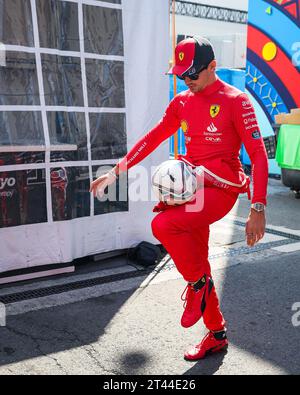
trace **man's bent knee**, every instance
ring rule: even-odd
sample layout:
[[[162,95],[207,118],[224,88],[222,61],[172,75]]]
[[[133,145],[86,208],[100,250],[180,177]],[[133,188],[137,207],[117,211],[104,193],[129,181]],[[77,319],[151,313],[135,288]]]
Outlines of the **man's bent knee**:
[[[161,240],[162,236],[167,233],[169,232],[170,228],[169,222],[165,215],[162,213],[159,214],[158,213],[154,219],[153,219],[151,224],[152,228],[153,235],[159,240]]]

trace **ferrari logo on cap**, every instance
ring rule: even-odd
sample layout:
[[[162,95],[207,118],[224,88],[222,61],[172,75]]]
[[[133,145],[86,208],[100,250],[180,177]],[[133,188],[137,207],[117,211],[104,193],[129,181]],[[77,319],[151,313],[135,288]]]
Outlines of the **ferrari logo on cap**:
[[[220,105],[212,105],[210,108],[210,115],[213,119],[214,118],[219,114],[221,106],[220,108]]]
[[[183,60],[185,56],[184,52],[180,52],[179,55],[179,60],[182,61],[183,61]]]

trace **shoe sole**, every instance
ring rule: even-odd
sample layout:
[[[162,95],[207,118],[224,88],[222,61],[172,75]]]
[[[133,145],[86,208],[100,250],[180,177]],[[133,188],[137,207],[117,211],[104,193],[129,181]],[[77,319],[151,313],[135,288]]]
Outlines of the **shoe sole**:
[[[197,358],[189,358],[185,356],[184,357],[185,360],[188,361],[195,361],[203,359],[207,357],[208,356],[212,355],[216,353],[223,352],[227,351],[228,347],[228,344],[220,348],[216,349],[213,348],[209,350],[208,349],[204,355],[204,356]]]

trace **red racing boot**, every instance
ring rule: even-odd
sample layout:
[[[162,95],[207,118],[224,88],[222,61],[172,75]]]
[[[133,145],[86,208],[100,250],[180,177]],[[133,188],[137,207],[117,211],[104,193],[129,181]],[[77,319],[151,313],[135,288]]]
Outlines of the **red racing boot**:
[[[208,332],[201,342],[201,343],[195,346],[184,354],[184,359],[190,361],[198,360],[204,358],[208,355],[228,349],[228,342],[225,329],[222,331],[213,333],[212,331]]]
[[[202,316],[205,310],[207,303],[208,298],[214,285],[212,279],[205,275],[193,284],[189,283],[180,298],[184,301],[184,312],[181,319],[181,324],[184,328],[188,328],[192,326],[198,322]],[[185,291],[186,294],[184,298]]]

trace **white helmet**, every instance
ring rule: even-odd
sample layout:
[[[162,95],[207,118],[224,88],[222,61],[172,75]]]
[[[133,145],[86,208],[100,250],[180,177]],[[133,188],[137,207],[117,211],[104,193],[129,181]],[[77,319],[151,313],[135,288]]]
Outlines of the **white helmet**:
[[[197,189],[197,181],[196,174],[191,166],[180,160],[168,160],[159,165],[155,171],[152,178],[152,185],[155,193],[159,200],[169,205],[183,204],[192,199]]]

